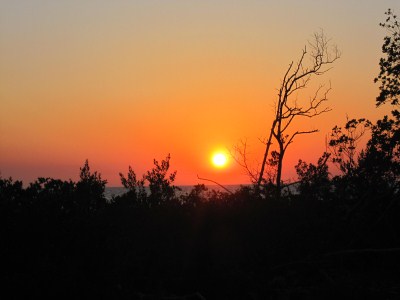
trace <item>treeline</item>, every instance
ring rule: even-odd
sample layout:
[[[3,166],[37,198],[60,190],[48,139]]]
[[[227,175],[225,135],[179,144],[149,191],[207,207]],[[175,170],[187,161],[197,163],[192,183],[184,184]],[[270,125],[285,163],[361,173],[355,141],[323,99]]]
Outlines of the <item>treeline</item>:
[[[399,293],[398,287],[400,243],[400,214],[398,181],[387,181],[382,177],[369,177],[359,158],[356,171],[330,178],[323,157],[316,166],[300,162],[297,167],[299,175],[298,193],[284,193],[277,198],[272,185],[266,185],[261,191],[255,187],[243,187],[233,193],[210,191],[203,185],[194,186],[190,193],[178,196],[174,185],[175,173],[169,173],[169,156],[138,180],[131,167],[126,176],[121,174],[121,182],[128,189],[127,193],[107,201],[104,196],[105,181],[99,173],[90,171],[88,161],[80,170],[79,182],[40,178],[23,189],[22,182],[9,179],[0,179],[1,271],[7,291],[19,296],[23,293],[31,295],[79,297],[83,296],[140,299],[164,299],[186,295],[189,299],[244,298],[324,298],[363,297],[388,298]],[[150,193],[144,193],[144,185],[150,186]],[[384,170],[384,164],[375,167]]]

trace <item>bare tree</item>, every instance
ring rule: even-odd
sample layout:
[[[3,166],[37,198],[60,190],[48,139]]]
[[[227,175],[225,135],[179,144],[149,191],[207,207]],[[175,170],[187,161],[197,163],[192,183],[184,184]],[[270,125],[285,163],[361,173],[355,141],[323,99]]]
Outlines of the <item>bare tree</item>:
[[[280,195],[283,160],[289,145],[292,144],[296,137],[300,135],[313,133],[319,131],[316,129],[290,131],[294,119],[302,117],[311,118],[330,111],[330,107],[324,107],[324,103],[328,100],[327,96],[331,89],[330,85],[327,87],[320,85],[310,97],[308,101],[298,101],[299,92],[307,87],[313,77],[322,75],[329,71],[333,62],[340,58],[340,52],[336,46],[331,46],[323,31],[314,34],[313,39],[303,50],[297,62],[291,62],[282,80],[275,106],[275,117],[272,123],[268,136],[264,143],[266,147],[260,169],[258,173],[257,187],[259,188],[264,178],[265,170],[273,141],[275,141],[277,146],[273,153],[277,164],[275,181],[276,183],[278,195]],[[308,57],[310,62],[305,62]]]

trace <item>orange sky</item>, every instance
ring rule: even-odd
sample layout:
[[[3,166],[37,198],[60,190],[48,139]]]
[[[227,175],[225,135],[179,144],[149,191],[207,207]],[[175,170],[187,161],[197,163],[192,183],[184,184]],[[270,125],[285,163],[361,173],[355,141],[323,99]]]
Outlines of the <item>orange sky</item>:
[[[299,137],[288,151],[284,168],[284,180],[295,178],[294,166],[299,158],[314,162],[325,149],[325,137],[334,125],[343,123],[347,114],[351,117],[366,117],[374,120],[386,111],[374,107],[377,88],[372,79],[377,75],[384,32],[378,25],[384,18],[384,13],[389,7],[400,13],[399,1],[275,1],[138,1],[32,1],[1,1],[0,9],[0,175],[29,182],[40,176],[76,180],[85,159],[109,181],[109,186],[120,185],[118,173],[127,171],[129,164],[140,175],[152,166],[153,157],[160,160],[171,154],[171,168],[178,171],[176,184],[197,184],[197,175],[226,184],[247,183],[248,179],[243,170],[231,161],[227,168],[216,169],[211,163],[211,154],[219,149],[229,149],[246,137],[254,160],[261,160],[263,150],[258,138],[264,138],[272,121],[274,101],[280,81],[289,63],[299,57],[302,48],[313,33],[321,28],[341,49],[342,57],[328,74],[317,82],[333,84],[329,104],[333,111],[307,123],[300,121],[293,125],[301,129],[321,129],[316,135]],[[307,99],[311,90],[301,94]]]

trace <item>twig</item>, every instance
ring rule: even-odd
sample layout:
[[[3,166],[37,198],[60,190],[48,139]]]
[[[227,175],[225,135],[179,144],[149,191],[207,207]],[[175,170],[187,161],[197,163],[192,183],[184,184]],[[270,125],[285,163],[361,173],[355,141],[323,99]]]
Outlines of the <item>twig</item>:
[[[219,183],[213,180],[204,178],[200,178],[197,174],[197,178],[200,180],[208,181],[213,183],[219,186],[228,192],[228,193],[233,194],[232,192],[225,187]]]

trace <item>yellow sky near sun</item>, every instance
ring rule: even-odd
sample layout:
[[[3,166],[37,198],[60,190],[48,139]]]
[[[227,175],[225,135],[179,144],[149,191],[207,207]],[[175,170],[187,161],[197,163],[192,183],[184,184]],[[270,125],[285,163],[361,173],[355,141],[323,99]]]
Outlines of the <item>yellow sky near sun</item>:
[[[139,175],[152,166],[153,158],[161,160],[171,153],[171,168],[178,171],[176,183],[181,184],[196,184],[197,174],[227,184],[247,182],[248,178],[231,159],[227,168],[215,169],[209,159],[217,149],[231,149],[239,140],[247,138],[254,163],[261,160],[262,146],[257,138],[264,138],[271,124],[273,103],[280,80],[291,60],[296,60],[313,32],[323,28],[343,52],[342,58],[320,82],[332,82],[329,105],[334,111],[314,120],[305,120],[295,123],[296,128],[319,128],[320,132],[312,136],[300,137],[288,151],[284,172],[287,179],[294,176],[294,166],[299,158],[314,162],[325,149],[325,136],[334,125],[343,123],[346,116],[376,118],[384,113],[373,106],[378,87],[372,83],[378,71],[378,63],[384,33],[378,25],[388,7],[400,12],[400,4],[396,1],[365,1],[361,7],[357,1],[305,1],[300,4],[296,1],[208,1],[66,1],[1,1],[0,6],[0,174],[30,182],[40,175],[75,179],[85,159],[109,181],[109,185],[119,185],[118,173],[127,170],[129,164]]]

